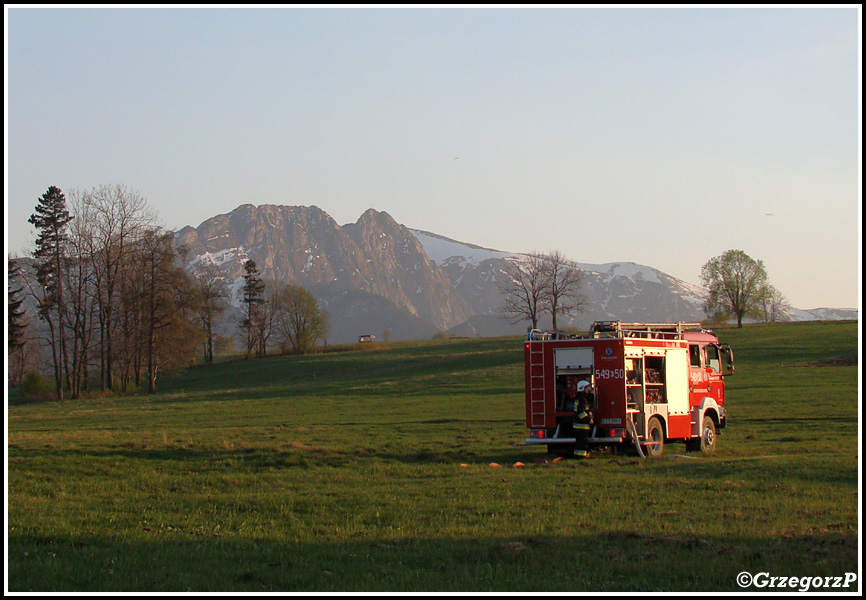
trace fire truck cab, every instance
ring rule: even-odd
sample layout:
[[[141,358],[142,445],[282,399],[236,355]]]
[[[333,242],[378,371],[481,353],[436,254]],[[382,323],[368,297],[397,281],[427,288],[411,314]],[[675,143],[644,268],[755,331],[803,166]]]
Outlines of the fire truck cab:
[[[524,345],[526,425],[529,430],[525,445],[546,445],[548,452],[568,456],[574,452],[574,393],[577,381],[587,380],[594,391],[589,403],[594,417],[589,440],[590,447],[633,445],[641,456],[660,456],[666,442],[685,441],[688,450],[714,452],[717,434],[726,426],[725,390],[724,377],[734,372],[732,349],[698,323],[624,323],[620,321],[594,322],[588,335],[552,334],[532,329]]]

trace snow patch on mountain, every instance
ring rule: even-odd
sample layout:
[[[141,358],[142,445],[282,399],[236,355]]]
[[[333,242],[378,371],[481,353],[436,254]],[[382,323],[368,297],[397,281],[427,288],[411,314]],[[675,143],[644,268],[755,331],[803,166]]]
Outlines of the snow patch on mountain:
[[[409,228],[409,230],[421,244],[429,259],[440,266],[449,259],[455,259],[459,257],[463,262],[476,266],[485,260],[494,259],[502,259],[517,256],[517,254],[484,248],[476,245],[459,242],[449,238],[428,232]]]
[[[835,320],[855,320],[859,319],[859,310],[855,308],[844,309],[827,308],[805,309],[799,309],[791,307],[782,312],[789,321]]]
[[[657,273],[654,269],[633,263],[610,263],[602,265],[583,264],[577,263],[578,268],[587,271],[591,271],[605,275],[611,279],[618,277],[623,277],[637,281],[647,281],[657,283],[661,283]]]
[[[247,252],[245,248],[241,247],[230,248],[214,252],[206,252],[193,258],[189,263],[189,267],[194,267],[199,264],[206,265],[212,265],[221,266],[240,256],[246,256]]]

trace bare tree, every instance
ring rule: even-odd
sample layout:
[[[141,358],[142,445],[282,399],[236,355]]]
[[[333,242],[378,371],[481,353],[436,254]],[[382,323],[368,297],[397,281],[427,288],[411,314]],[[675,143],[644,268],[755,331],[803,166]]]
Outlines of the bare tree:
[[[229,294],[228,287],[217,266],[212,264],[200,264],[193,270],[193,283],[196,296],[197,318],[205,332],[204,361],[207,365],[213,363],[215,339],[214,326],[220,316],[226,311]]]
[[[790,305],[787,299],[780,291],[770,284],[766,284],[765,288],[761,292],[758,302],[758,311],[765,322],[775,322],[781,318]]]
[[[501,310],[514,324],[528,319],[533,329],[537,328],[539,318],[543,312],[551,314],[553,329],[557,331],[557,315],[571,315],[582,310],[586,300],[579,290],[584,278],[583,272],[559,251],[554,251],[547,255],[534,252],[510,259],[508,270],[509,279],[499,284],[498,291],[505,299]]]
[[[267,353],[268,344],[277,327],[278,298],[275,286],[272,282],[270,285],[266,285],[266,290],[254,318],[253,323],[256,353],[257,357],[265,357]]]
[[[528,254],[520,255],[509,259],[507,268],[508,279],[498,284],[498,291],[503,297],[502,313],[514,324],[527,320],[531,321],[531,328],[535,330],[548,297],[550,284],[550,274],[544,254],[533,252]]]
[[[92,263],[89,253],[91,247],[94,224],[86,204],[82,203],[80,194],[74,190],[69,193],[70,208],[77,217],[70,223],[68,259],[65,274],[68,297],[66,320],[69,328],[71,363],[70,391],[73,397],[78,397],[83,389],[88,389],[89,372],[96,318],[96,290]]]
[[[559,251],[555,250],[546,256],[546,267],[549,271],[549,281],[548,296],[545,309],[551,314],[553,331],[558,331],[557,315],[570,316],[582,311],[586,303],[585,296],[579,291],[584,279],[584,272],[572,261],[568,259]]]
[[[87,208],[89,217],[93,224],[93,232],[90,241],[89,255],[92,262],[94,280],[96,288],[100,337],[100,359],[101,385],[103,389],[113,387],[115,364],[120,354],[129,354],[131,340],[126,336],[118,336],[119,323],[129,319],[131,307],[121,302],[123,289],[127,282],[129,259],[132,244],[148,227],[152,227],[156,220],[155,214],[141,194],[122,185],[106,185],[81,193],[81,201]],[[133,324],[127,322],[125,326],[127,330],[133,329]],[[124,357],[128,365],[128,355]]]

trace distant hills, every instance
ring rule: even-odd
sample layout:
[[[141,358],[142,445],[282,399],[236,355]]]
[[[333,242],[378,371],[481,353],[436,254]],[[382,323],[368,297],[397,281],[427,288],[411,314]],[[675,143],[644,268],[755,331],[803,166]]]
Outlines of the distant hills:
[[[233,307],[241,307],[243,264],[248,258],[255,261],[265,281],[297,281],[311,291],[330,313],[330,344],[356,341],[359,335],[372,334],[381,340],[387,330],[391,339],[426,339],[441,331],[463,336],[491,336],[526,332],[526,324],[511,325],[500,316],[497,283],[504,278],[506,261],[517,253],[489,249],[398,224],[388,213],[369,209],[354,223],[340,226],[319,207],[244,204],[227,214],[212,217],[195,228],[188,226],[175,233],[175,244],[187,246],[188,268],[201,263],[216,264],[231,286]],[[584,329],[593,321],[615,319],[634,321],[700,321],[706,318],[701,307],[705,290],[647,266],[632,263],[578,264],[586,273],[584,293],[588,300],[585,312],[560,325]],[[792,309],[787,316],[790,320],[857,319],[857,310],[825,309],[807,311]],[[229,326],[238,319],[228,318]]]

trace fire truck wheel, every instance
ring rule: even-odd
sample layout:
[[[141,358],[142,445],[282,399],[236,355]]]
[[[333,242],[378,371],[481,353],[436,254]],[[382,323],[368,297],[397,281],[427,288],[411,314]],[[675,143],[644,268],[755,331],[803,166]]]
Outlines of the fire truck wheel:
[[[714,422],[710,416],[704,416],[700,442],[700,450],[704,453],[711,453],[715,450],[716,442],[716,430]]]
[[[657,457],[662,455],[664,446],[664,434],[662,426],[660,422],[657,418],[651,418],[648,425],[647,439],[649,443],[646,447],[647,456],[652,457]]]

